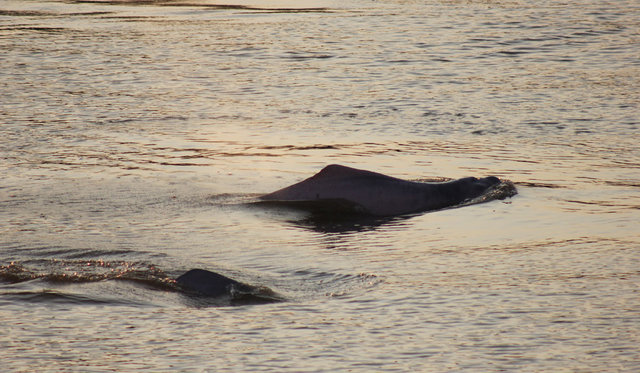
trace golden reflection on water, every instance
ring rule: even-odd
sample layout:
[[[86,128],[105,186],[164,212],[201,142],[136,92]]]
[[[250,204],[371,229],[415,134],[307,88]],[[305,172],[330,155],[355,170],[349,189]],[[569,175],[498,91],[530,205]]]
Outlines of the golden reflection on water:
[[[226,8],[222,2],[101,2],[3,2],[0,6],[1,79],[0,140],[0,274],[1,359],[7,370],[101,370],[446,371],[585,371],[638,371],[638,223],[640,211],[637,130],[638,76],[635,33],[638,9],[634,2],[605,3],[576,1],[570,4],[509,2],[388,2],[339,4],[332,1],[243,1]],[[267,210],[246,201],[309,177],[333,162],[412,180],[427,180],[494,175],[514,182],[520,193],[512,198],[418,215],[338,226],[298,212]],[[190,268],[206,268],[283,294],[289,301],[261,306],[209,307],[171,288],[172,280]]]

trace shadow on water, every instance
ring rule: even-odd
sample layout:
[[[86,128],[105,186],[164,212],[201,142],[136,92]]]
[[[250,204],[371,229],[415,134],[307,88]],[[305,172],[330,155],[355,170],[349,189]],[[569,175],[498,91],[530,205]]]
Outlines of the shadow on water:
[[[276,215],[285,215],[285,222],[294,226],[322,233],[337,233],[360,232],[374,230],[381,226],[408,219],[414,215],[405,215],[397,217],[381,217],[368,214],[357,204],[341,199],[327,199],[316,201],[291,201],[269,200],[258,200],[246,202],[244,206],[268,209]]]
[[[343,215],[338,217],[325,213],[313,213],[308,216],[298,220],[288,220],[287,222],[294,226],[307,229],[321,233],[347,233],[371,231],[383,226],[398,225],[402,222],[407,220],[416,215],[416,214],[393,217],[378,217],[362,214]]]

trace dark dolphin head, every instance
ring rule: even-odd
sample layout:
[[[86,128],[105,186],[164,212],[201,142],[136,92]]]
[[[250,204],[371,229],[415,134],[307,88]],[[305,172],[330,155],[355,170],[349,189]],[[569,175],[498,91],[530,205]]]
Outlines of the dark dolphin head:
[[[491,176],[479,179],[474,177],[468,177],[440,184],[445,186],[439,190],[447,201],[448,205],[456,205],[481,196],[493,187],[501,183],[501,181],[496,177]]]

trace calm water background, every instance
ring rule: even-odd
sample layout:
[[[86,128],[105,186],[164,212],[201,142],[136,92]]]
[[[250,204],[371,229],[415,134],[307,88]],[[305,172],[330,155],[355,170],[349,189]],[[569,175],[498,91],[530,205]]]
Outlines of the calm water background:
[[[339,1],[240,2],[253,8],[216,6],[223,2],[83,3],[78,2],[0,1],[0,356],[4,371],[438,371],[544,371],[599,372],[640,371],[640,123],[640,9],[637,1]],[[514,181],[520,194],[510,199],[362,225],[327,224],[292,211],[260,209],[241,202],[310,176],[330,162],[361,167],[413,180],[493,175]],[[250,283],[267,286],[289,299],[285,302],[265,305],[221,306],[203,304],[174,290],[171,279],[192,267],[207,268]]]

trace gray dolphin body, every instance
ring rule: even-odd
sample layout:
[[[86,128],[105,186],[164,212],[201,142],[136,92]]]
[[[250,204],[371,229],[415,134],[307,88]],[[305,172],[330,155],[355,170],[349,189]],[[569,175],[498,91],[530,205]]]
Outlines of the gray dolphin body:
[[[249,291],[252,287],[217,273],[202,269],[192,269],[177,278],[176,281],[179,284],[185,289],[189,291],[196,292],[201,295],[216,297],[230,294],[233,289],[244,291]]]
[[[285,299],[270,289],[262,286],[256,286],[243,283],[217,273],[203,269],[191,269],[174,280],[186,293],[211,298],[227,298],[231,304],[254,304],[284,301]]]
[[[339,165],[329,165],[313,176],[300,182],[290,186],[260,197],[262,201],[289,202],[295,206],[298,202],[302,208],[306,204],[317,204],[326,203],[336,206],[341,206],[357,212],[378,216],[391,216],[440,209],[457,205],[480,196],[502,181],[492,176],[480,179],[470,177],[442,183],[426,183],[403,180],[378,173]]]

